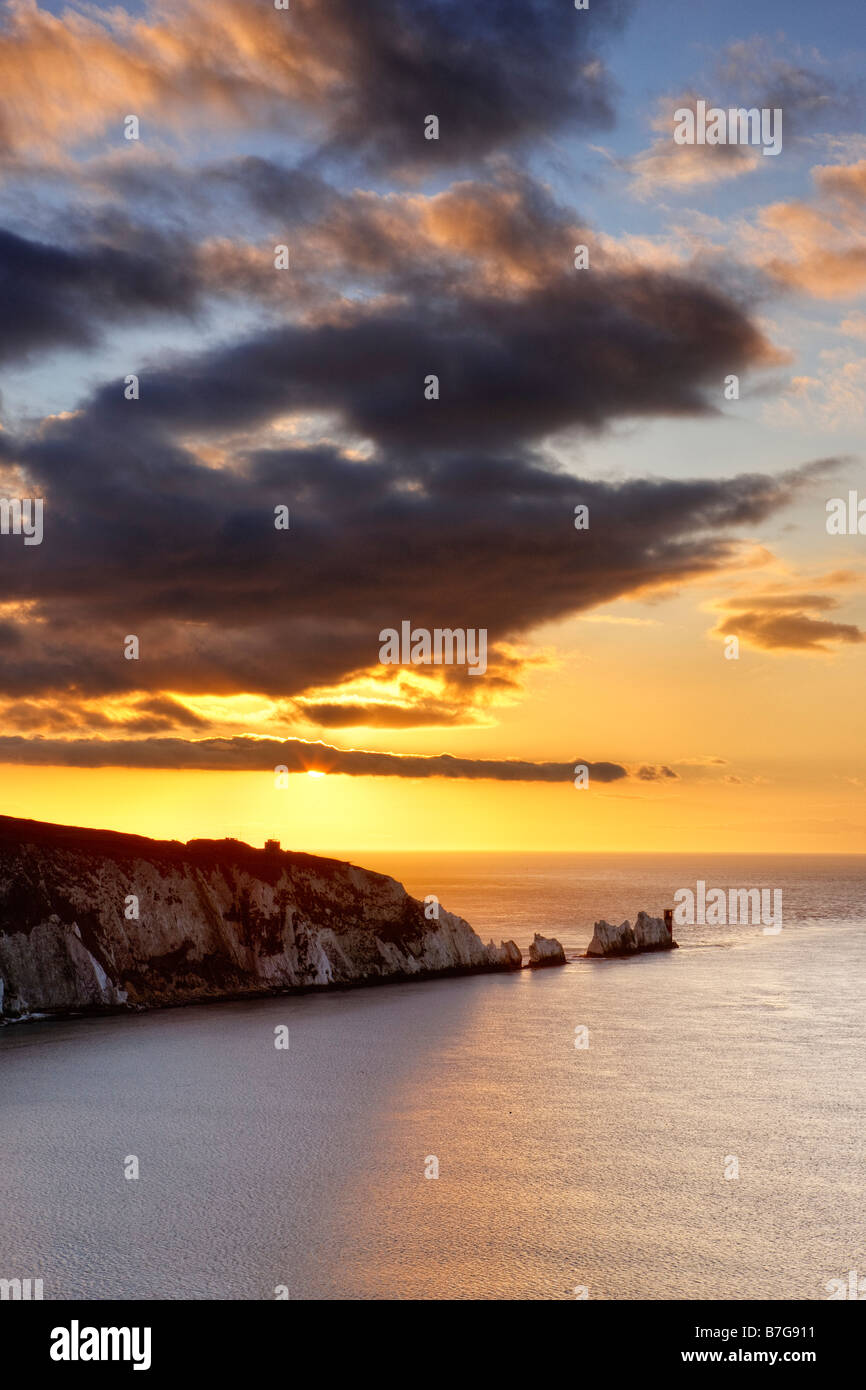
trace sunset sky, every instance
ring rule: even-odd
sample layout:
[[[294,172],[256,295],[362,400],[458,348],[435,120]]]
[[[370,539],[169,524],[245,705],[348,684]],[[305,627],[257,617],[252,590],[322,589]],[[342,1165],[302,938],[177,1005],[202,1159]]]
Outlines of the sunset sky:
[[[865,851],[866,535],[828,535],[827,500],[866,494],[866,85],[866,21],[861,0],[592,1],[586,12],[563,0],[290,0],[181,0],[112,6],[0,2],[0,498],[45,498],[42,545],[0,534],[0,810],[7,814],[171,837],[228,836],[310,850],[493,849]],[[783,110],[783,148],[675,145],[673,112],[696,102]],[[488,630],[488,671],[379,664],[379,631],[413,626]],[[572,785],[576,763],[590,766],[589,788]],[[574,506],[589,506],[589,529],[575,530]],[[575,245],[589,247],[589,268],[574,269]],[[439,376],[439,400],[424,399],[428,374]],[[140,659],[124,659],[129,634],[140,639]],[[439,117],[439,140],[423,136],[429,114]],[[739,376],[739,400],[724,397],[729,375]],[[288,530],[273,526],[278,505],[290,510]]]

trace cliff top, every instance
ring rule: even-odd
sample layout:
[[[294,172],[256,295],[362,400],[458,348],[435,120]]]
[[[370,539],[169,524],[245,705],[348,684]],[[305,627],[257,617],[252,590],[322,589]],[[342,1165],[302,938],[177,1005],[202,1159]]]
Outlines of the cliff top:
[[[258,869],[278,861],[292,863],[322,870],[327,866],[346,866],[348,862],[298,851],[259,849],[231,837],[217,840],[196,838],[185,843],[177,840],[163,840],[122,832],[64,825],[8,816],[0,815],[0,843],[31,844],[111,857],[136,856],[174,860],[195,861],[243,862]]]

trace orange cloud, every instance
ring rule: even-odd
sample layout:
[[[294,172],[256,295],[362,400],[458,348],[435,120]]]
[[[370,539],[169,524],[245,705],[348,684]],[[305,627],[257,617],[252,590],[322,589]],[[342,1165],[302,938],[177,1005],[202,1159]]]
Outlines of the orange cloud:
[[[49,157],[114,127],[121,139],[123,118],[130,113],[171,126],[180,120],[205,125],[215,119],[227,124],[244,123],[254,114],[276,121],[281,101],[291,98],[304,104],[318,99],[338,77],[307,37],[304,25],[287,23],[284,12],[215,0],[155,0],[150,18],[138,19],[117,8],[98,15],[67,10],[59,17],[39,8],[34,0],[10,0],[5,28],[0,33],[0,144],[11,154],[30,151]]]
[[[837,622],[825,616],[839,607],[840,601],[832,591],[835,587],[850,583],[853,577],[848,572],[837,572],[817,581],[812,592],[790,587],[777,586],[728,598],[718,605],[728,613],[714,628],[714,635],[722,637],[734,636],[751,646],[765,651],[784,651],[827,654],[832,650],[831,644],[850,645],[866,643],[866,632],[854,624]]]
[[[798,200],[773,204],[760,212],[757,228],[752,238],[751,257],[783,285],[822,299],[834,299],[861,293],[866,287],[866,243],[863,214],[866,197],[866,160],[853,165],[819,166],[813,171],[817,197],[811,203]],[[765,249],[768,239],[774,249],[768,255]]]
[[[675,111],[686,108],[694,110],[697,98],[693,95],[663,97],[650,124],[660,135],[648,148],[621,164],[632,176],[631,190],[637,197],[651,197],[659,187],[684,190],[696,186],[716,184],[752,172],[762,164],[761,149],[756,146],[735,144],[703,145],[679,145],[674,142]]]

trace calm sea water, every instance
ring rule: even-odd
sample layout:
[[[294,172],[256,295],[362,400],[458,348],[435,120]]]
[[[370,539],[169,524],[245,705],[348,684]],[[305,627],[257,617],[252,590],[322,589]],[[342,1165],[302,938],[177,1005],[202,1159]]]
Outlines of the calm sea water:
[[[676,887],[781,887],[785,928],[771,937],[758,926],[679,928],[680,951],[621,962],[574,961],[562,969],[444,981],[0,1029],[0,1277],[43,1277],[46,1298],[269,1298],[284,1284],[293,1299],[573,1299],[578,1285],[599,1299],[826,1298],[825,1282],[866,1266],[866,1028],[866,861],[853,857],[364,855],[358,861],[394,873],[418,896],[433,892],[486,936],[512,936],[525,948],[535,930],[559,936],[570,952],[586,947],[596,915],[615,920],[671,904]],[[274,1050],[274,1027],[290,1026],[289,1052]],[[140,1160],[139,1181],[123,1179],[128,1154]],[[573,1046],[578,1026],[589,1028],[589,1048]],[[431,1155],[439,1161],[438,1180],[424,1178]]]

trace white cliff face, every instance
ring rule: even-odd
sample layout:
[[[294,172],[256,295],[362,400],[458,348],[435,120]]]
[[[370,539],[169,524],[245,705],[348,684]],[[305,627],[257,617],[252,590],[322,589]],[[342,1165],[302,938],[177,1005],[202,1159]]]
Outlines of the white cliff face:
[[[565,964],[565,956],[563,947],[557,940],[545,938],[536,932],[529,949],[529,962],[531,967],[538,967]]]
[[[673,940],[672,932],[668,931],[663,919],[650,917],[646,912],[640,911],[635,922],[634,933],[638,950],[672,949],[676,944]]]
[[[522,969],[522,954],[519,948],[513,941],[503,942],[497,948],[491,939],[486,948],[492,962],[496,963],[505,969]]]
[[[236,841],[163,842],[105,832],[83,831],[0,817],[0,1018],[79,1010],[150,1007],[204,999],[447,973],[520,968],[521,956],[513,942],[485,946],[466,921],[440,908],[438,920],[426,920],[423,904],[408,896],[396,880],[338,861],[301,854],[255,850]],[[126,916],[132,897],[138,900],[138,918]]]
[[[627,955],[642,952],[675,949],[677,945],[662,918],[653,918],[641,910],[637,917],[633,929],[629,920],[615,926],[603,920],[596,922],[592,939],[587,949],[587,956],[606,956]]]

